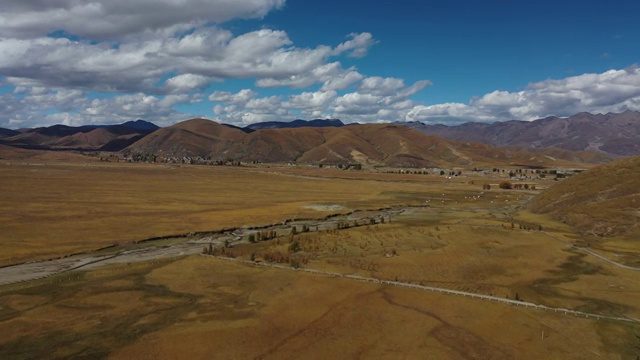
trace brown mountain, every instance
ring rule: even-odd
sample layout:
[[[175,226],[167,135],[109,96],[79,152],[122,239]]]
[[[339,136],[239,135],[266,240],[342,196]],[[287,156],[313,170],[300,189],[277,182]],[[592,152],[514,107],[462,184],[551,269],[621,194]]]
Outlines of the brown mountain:
[[[157,129],[158,127],[150,123],[139,120],[117,125],[72,127],[64,125],[57,125],[32,129],[16,133],[2,139],[2,143],[11,146],[29,149],[54,150],[74,149],[91,150],[119,151]]]
[[[191,119],[166,128],[162,128],[148,135],[130,146],[127,150],[135,153],[154,154],[167,157],[198,156],[207,157],[213,155],[225,157],[225,153],[236,141],[240,141],[246,134],[240,129],[224,125],[205,119]]]
[[[98,128],[85,133],[80,132],[50,141],[44,144],[55,149],[90,149],[94,150],[117,151],[133,143],[146,135],[144,132],[132,131],[118,131],[118,128]]]
[[[313,164],[340,164],[357,163],[367,166],[423,167],[444,166],[468,166],[492,164],[543,166],[555,166],[572,162],[590,162],[609,161],[608,157],[587,152],[580,154],[557,149],[550,155],[542,150],[535,152],[518,149],[503,149],[484,144],[454,142],[421,133],[405,126],[390,124],[351,125],[342,127],[308,127],[258,130],[247,134],[238,129],[203,119],[192,119],[157,131],[128,147],[127,151],[136,154],[156,155],[168,157],[196,157],[277,163],[290,162]]]
[[[14,136],[15,136],[21,133],[20,132],[16,130],[13,130],[4,128],[0,128],[0,139],[3,138]]]
[[[637,239],[640,235],[640,157],[633,157],[620,160],[593,168],[561,182],[538,195],[529,205],[531,210],[538,213],[546,213],[577,227],[585,233],[600,235],[621,235]]]
[[[467,123],[456,126],[434,125],[428,125],[414,122],[407,125],[424,133],[456,141],[480,142],[497,146],[519,146],[529,148],[541,148],[552,147],[572,151],[592,150],[616,156],[627,156],[640,155],[640,112],[626,111],[622,113],[595,114],[582,113],[566,118],[550,117],[529,122],[525,121],[516,121],[496,122],[491,124],[475,123]]]
[[[255,130],[270,129],[292,128],[309,127],[341,127],[346,125],[339,119],[316,119],[307,121],[307,120],[299,119],[287,122],[273,121],[266,122],[262,122],[251,124],[243,128],[246,132],[250,132]]]

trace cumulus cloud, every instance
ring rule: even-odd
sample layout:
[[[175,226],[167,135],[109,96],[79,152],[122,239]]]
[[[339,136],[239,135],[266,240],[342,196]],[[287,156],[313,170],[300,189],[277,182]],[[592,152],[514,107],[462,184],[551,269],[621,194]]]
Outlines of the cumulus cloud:
[[[250,89],[243,89],[234,94],[230,92],[220,91],[216,91],[209,96],[209,100],[215,102],[222,102],[228,104],[246,104],[250,100],[257,96],[258,93]]]
[[[333,51],[333,55],[337,55],[347,52],[349,57],[353,57],[358,58],[366,56],[370,48],[377,43],[374,39],[371,33],[366,32],[361,34],[353,33],[348,35],[349,40],[337,46]]]
[[[400,121],[405,119],[407,112],[417,105],[410,97],[431,83],[427,81],[419,81],[407,87],[403,79],[391,78],[371,77],[365,78],[359,73],[355,76],[349,74],[355,70],[350,69],[342,73],[347,77],[354,76],[351,80],[344,82],[356,86],[356,91],[347,93],[341,95],[337,90],[331,89],[330,82],[325,82],[318,91],[307,91],[292,95],[283,101],[280,96],[260,97],[254,92],[249,93],[245,90],[235,94],[217,91],[210,95],[209,100],[222,103],[214,106],[213,111],[218,120],[241,125],[245,125],[257,121],[285,121],[300,117],[307,118],[339,118],[347,122],[371,122]],[[343,70],[337,65],[328,64],[324,73]],[[339,86],[333,83],[338,88],[342,88],[347,85]]]
[[[160,125],[169,125],[177,121],[185,120],[185,114],[176,111],[172,108],[178,104],[199,102],[201,98],[197,95],[178,94],[158,97],[141,93],[124,95],[101,99],[97,98],[91,99],[83,91],[60,89],[35,94],[29,93],[22,97],[16,97],[11,94],[0,94],[0,107],[4,109],[0,117],[0,126],[12,128],[46,126],[54,124],[62,124],[72,126],[91,124],[111,124],[120,123],[139,118],[148,119]]]
[[[169,93],[190,91],[196,89],[201,89],[207,86],[211,82],[210,78],[201,75],[189,74],[182,74],[171,78],[166,81],[165,86]]]
[[[337,92],[333,90],[329,91],[306,92],[289,96],[285,102],[280,96],[258,97],[255,91],[243,90],[235,94],[234,93],[216,91],[208,98],[213,101],[223,103],[215,105],[212,109],[217,121],[240,125],[245,125],[262,121],[286,121],[298,118],[329,118],[329,109],[337,96]]]
[[[358,89],[359,93],[371,94],[379,96],[389,96],[408,97],[420,91],[430,84],[431,86],[431,82],[427,80],[422,80],[417,82],[410,87],[406,87],[403,79],[395,78],[367,77],[362,82]]]
[[[286,108],[304,110],[322,110],[337,97],[337,92],[332,90],[332,91],[304,92],[298,95],[291,96],[288,101],[283,103],[282,106]]]
[[[353,68],[353,67],[347,70],[337,73],[326,79],[323,79],[322,91],[343,90],[347,89],[351,85],[358,82],[365,77]]]
[[[219,112],[230,122],[247,124],[255,121],[290,120],[301,114],[311,117],[337,117],[349,122],[414,121],[433,123],[458,123],[468,121],[490,122],[515,119],[532,120],[550,115],[567,116],[582,111],[588,111],[597,113],[620,112],[628,109],[640,111],[640,70],[636,68],[613,70],[598,74],[586,74],[558,80],[548,80],[531,84],[525,90],[517,92],[495,91],[473,99],[468,103],[446,103],[427,106],[415,103],[409,97],[429,85],[429,81],[419,81],[407,87],[401,79],[370,77],[360,81],[356,91],[340,95],[335,91],[304,92],[290,97],[284,102],[278,97],[256,98],[257,94],[247,89],[236,94],[224,93],[213,93],[211,99],[225,102],[229,106],[221,108]]]
[[[183,26],[188,27],[209,22],[221,23],[236,18],[261,18],[269,12],[284,6],[285,0],[120,0],[93,0],[89,2],[72,0],[4,0],[0,14],[0,37],[25,38],[36,38],[49,33],[62,30],[67,33],[88,39],[99,40],[118,38],[151,30],[158,30]]]
[[[425,80],[416,82],[412,85],[407,87],[404,80],[396,78],[368,77],[363,79],[358,87],[356,92],[348,93],[336,99],[333,105],[332,110],[336,117],[347,119],[348,121],[361,122],[400,121],[405,120],[405,111],[417,105],[410,97],[426,87],[431,82]]]
[[[516,92],[495,91],[471,100],[468,104],[456,103],[439,104],[430,106],[418,105],[409,112],[406,119],[410,121],[421,121],[434,123],[447,122],[458,123],[468,121],[490,122],[510,120],[533,120],[550,116],[569,116],[579,112],[605,113],[612,112],[622,112],[626,110],[640,110],[640,69],[636,67],[619,70],[611,70],[598,74],[585,74],[557,80],[547,80],[531,84],[525,90]]]
[[[272,97],[259,98],[255,98],[248,101],[245,106],[248,109],[262,113],[266,114],[269,113],[276,113],[281,107],[281,101],[279,96],[270,96]]]
[[[40,124],[45,121],[81,122],[80,117],[87,116],[86,123],[97,121],[110,107],[115,115],[129,113],[129,118],[141,117],[152,120],[158,115],[162,122],[176,115],[173,107],[183,101],[190,102],[213,83],[236,79],[254,79],[256,87],[285,87],[300,89],[316,86],[315,91],[305,91],[283,102],[280,98],[257,98],[257,92],[247,89],[236,94],[215,92],[209,96],[212,112],[232,120],[246,122],[273,116],[286,116],[328,113],[339,92],[354,86],[365,78],[355,67],[343,68],[340,62],[331,60],[335,56],[363,57],[376,42],[371,33],[353,33],[343,42],[334,47],[322,44],[308,48],[296,47],[286,32],[267,28],[236,35],[220,25],[232,19],[260,18],[284,5],[285,0],[94,0],[87,2],[72,0],[8,0],[3,2],[0,23],[0,81],[14,88],[2,96],[8,110],[0,115],[0,125],[8,126],[16,122]],[[72,94],[75,100],[51,99]],[[134,105],[129,101],[141,101],[141,107]]]
[[[353,67],[344,70],[340,62],[331,62],[333,63],[322,64],[314,68],[307,72],[303,72],[284,77],[272,77],[260,79],[256,82],[257,86],[266,88],[281,87],[290,87],[295,89],[307,87],[319,83],[323,83],[322,90],[344,90],[352,84],[361,80],[364,77]]]
[[[311,81],[304,82],[301,86],[313,84],[326,70],[324,65],[331,48],[326,45],[311,49],[290,47],[291,41],[285,32],[265,29],[248,33],[235,37],[228,31],[214,27],[205,27],[183,38],[156,36],[143,42],[133,41],[120,43],[117,47],[105,43],[96,44],[88,42],[49,38],[27,39],[0,39],[0,76],[34,80],[41,86],[58,87],[74,87],[89,90],[105,91],[161,93],[165,91],[188,90],[186,79],[197,80],[195,88],[200,88],[206,85],[205,79],[212,81],[241,78],[265,78],[282,79],[300,77],[309,77]],[[166,89],[156,87],[162,77],[176,72],[181,76],[173,80],[176,84],[167,83]]]
[[[232,105],[226,106],[218,104],[212,109],[215,116],[215,120],[226,123],[238,125],[247,125],[258,122],[271,121],[280,121],[292,119],[293,115],[288,110],[283,108],[279,97],[273,96],[274,97],[261,98],[249,100],[245,106]]]
[[[358,92],[361,93],[366,93],[374,95],[382,95],[382,96],[396,93],[401,89],[405,87],[404,80],[395,78],[369,77],[364,79],[359,87]]]
[[[405,121],[419,121],[432,124],[438,123],[451,124],[456,124],[470,121],[491,122],[495,121],[494,117],[480,112],[466,104],[458,103],[442,103],[444,104],[430,105],[431,106],[418,105],[409,110],[405,117]]]
[[[164,124],[198,115],[213,115],[220,121],[237,124],[246,124],[263,121],[326,117],[340,118],[346,122],[421,121],[433,123],[475,121],[489,122],[515,119],[530,120],[550,115],[567,116],[581,111],[598,112],[620,112],[628,109],[640,111],[640,70],[636,67],[538,82],[529,85],[522,91],[493,91],[464,103],[420,104],[413,97],[431,84],[427,79],[407,84],[404,79],[363,75],[354,67],[344,67],[337,57],[363,57],[377,42],[370,33],[354,33],[336,46],[321,44],[311,47],[297,47],[286,32],[267,28],[236,34],[222,27],[225,21],[241,18],[259,18],[284,5],[285,0],[67,0],[5,0],[0,15],[0,126],[9,127],[48,125],[59,122],[67,124],[111,123],[141,118]],[[199,93],[214,83],[243,78],[254,83],[256,88],[289,87],[287,95],[259,97],[257,90],[246,88],[236,93],[216,91],[206,96]],[[209,114],[185,114],[175,110],[178,105],[204,102]]]
[[[230,79],[255,79],[258,87],[272,87],[287,86],[301,89],[321,82],[327,91],[343,89],[363,77],[353,68],[344,70],[338,62],[328,63],[329,57],[343,53],[360,53],[374,41],[370,34],[352,34],[350,40],[334,48],[326,45],[309,48],[297,48],[284,31],[264,29],[236,35],[211,23],[219,23],[234,18],[260,17],[284,4],[284,0],[153,0],[129,1],[117,0],[105,1],[97,0],[83,4],[74,0],[30,1],[7,0],[0,15],[0,77],[7,77],[14,86],[49,88],[63,87],[91,91],[130,93],[142,92],[158,95],[193,91],[203,89],[212,82]]]

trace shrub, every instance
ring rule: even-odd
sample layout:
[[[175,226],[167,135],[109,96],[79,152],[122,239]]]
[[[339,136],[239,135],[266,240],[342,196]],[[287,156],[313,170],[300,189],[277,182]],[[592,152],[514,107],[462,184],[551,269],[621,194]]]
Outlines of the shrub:
[[[302,248],[298,242],[296,241],[294,241],[289,247],[288,249],[289,253],[295,253],[302,250]]]
[[[507,181],[501,181],[499,185],[500,188],[503,189],[512,189],[513,186],[511,182]]]

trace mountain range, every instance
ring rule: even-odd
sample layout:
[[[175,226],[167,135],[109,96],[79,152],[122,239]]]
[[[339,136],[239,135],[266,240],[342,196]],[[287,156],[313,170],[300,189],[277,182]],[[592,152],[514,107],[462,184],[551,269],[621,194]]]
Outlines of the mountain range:
[[[0,128],[0,144],[26,149],[51,150],[85,150],[108,151],[119,151],[141,139],[159,128],[156,124],[140,120],[135,120],[116,125],[88,125],[76,127],[60,125],[30,129],[19,131]]]
[[[277,121],[263,122],[251,124],[243,128],[247,132],[264,129],[298,128],[303,127],[341,127],[346,125],[339,119],[324,119],[304,120],[299,119],[289,122],[281,122]]]
[[[195,157],[225,160],[230,159],[237,161],[274,163],[291,162],[311,164],[343,164],[356,163],[367,166],[417,167],[460,166],[491,164],[543,166],[580,162],[607,162],[611,157],[593,152],[571,152],[559,149],[545,149],[529,151],[518,148],[497,148],[491,145],[450,141],[427,135],[405,126],[393,124],[369,124],[334,127],[312,127],[265,129],[247,133],[240,129],[204,119],[192,119],[156,131],[128,147],[125,151],[132,154],[154,155],[167,158]]]
[[[626,111],[618,114],[614,113],[602,114],[579,113],[568,118],[549,117],[533,121],[515,121],[497,122],[489,124],[481,123],[467,123],[455,126],[435,125],[428,125],[418,122],[402,123],[423,133],[457,141],[479,142],[496,146],[518,146],[535,149],[551,147],[572,151],[592,150],[615,156],[627,156],[640,155],[640,112]]]
[[[170,157],[198,157],[216,159],[232,159],[240,161],[318,163],[358,163],[368,166],[439,166],[500,163],[542,166],[549,163],[566,162],[598,163],[607,162],[616,157],[640,154],[640,113],[631,111],[618,114],[597,115],[582,113],[566,118],[550,117],[529,122],[521,121],[496,122],[492,124],[470,123],[454,126],[432,125],[416,122],[385,124],[345,124],[337,119],[283,122],[268,122],[252,124],[243,128],[203,119],[192,119],[164,128],[143,120],[131,121],[116,125],[92,125],[76,127],[61,125],[19,130],[0,129],[0,144],[24,149],[114,151]]]

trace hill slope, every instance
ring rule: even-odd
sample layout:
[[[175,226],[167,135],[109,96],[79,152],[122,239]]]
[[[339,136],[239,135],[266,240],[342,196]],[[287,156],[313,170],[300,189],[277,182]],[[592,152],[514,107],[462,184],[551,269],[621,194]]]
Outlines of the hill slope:
[[[405,124],[424,133],[456,141],[480,142],[497,146],[520,146],[530,148],[540,148],[553,147],[572,151],[593,150],[617,156],[627,156],[640,155],[640,112],[627,111],[619,114],[610,113],[605,115],[599,114],[580,113],[567,118],[550,117],[529,122],[525,121],[514,121],[498,122],[490,124],[476,123],[467,123],[456,126],[434,125],[427,125],[415,122]]]
[[[490,164],[546,166],[556,166],[567,163],[562,161],[565,154],[572,161],[579,157],[575,153],[554,151],[555,158],[543,153],[533,153],[519,149],[501,149],[483,144],[453,142],[426,135],[404,126],[389,124],[352,125],[341,127],[310,127],[257,130],[247,134],[240,129],[203,119],[192,119],[154,132],[127,148],[128,153],[154,155],[166,157],[199,157],[217,160],[255,161],[272,163],[341,164],[358,163],[364,166],[425,167],[444,166],[462,166]],[[598,156],[584,157],[599,160]]]
[[[21,133],[18,131],[4,128],[0,128],[0,139],[2,138],[14,136],[15,136]]]
[[[70,152],[62,151],[32,150],[13,147],[0,144],[0,160],[6,160],[10,161],[23,160],[46,162],[53,161],[76,162],[87,162],[87,157],[82,155]]]
[[[6,137],[1,141],[5,144],[16,147],[31,149],[54,150],[72,149],[93,150],[119,151],[157,129],[156,125],[141,120],[134,122],[130,121],[123,124],[73,127],[64,125],[57,125],[32,129]]]
[[[233,143],[242,139],[246,135],[242,130],[224,125],[209,120],[197,118],[185,121],[166,128],[162,128],[150,134],[128,147],[127,150],[134,153],[153,154],[168,157],[199,156],[204,157],[215,155],[224,156],[225,153]]]
[[[538,195],[529,205],[533,212],[550,214],[576,227],[586,233],[591,233],[599,235],[623,235],[630,236],[635,234],[636,238],[640,233],[640,156],[621,160],[591,169],[561,182]]]
[[[341,120],[335,119],[329,119],[325,120],[321,119],[316,119],[307,121],[305,120],[298,119],[290,122],[283,122],[275,121],[255,123],[247,126],[243,129],[248,130],[275,129],[289,128],[312,127],[341,127],[345,125]]]

